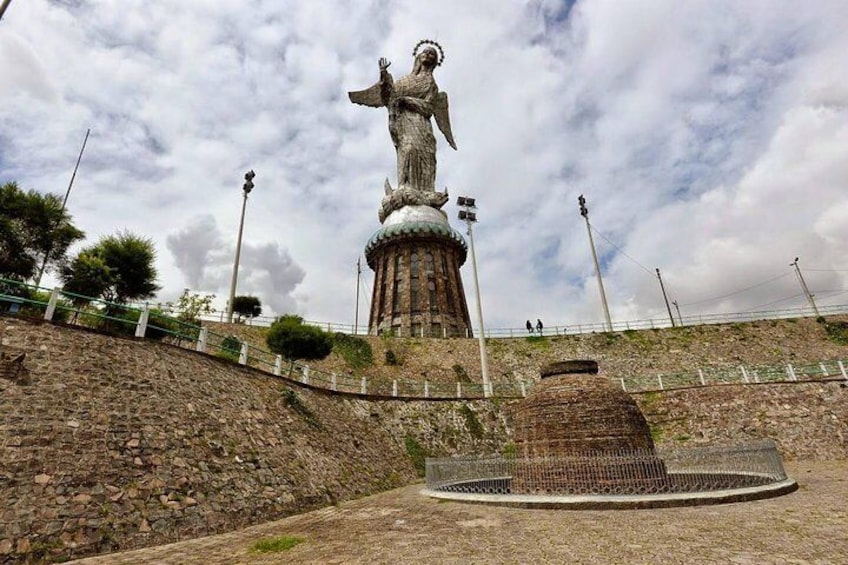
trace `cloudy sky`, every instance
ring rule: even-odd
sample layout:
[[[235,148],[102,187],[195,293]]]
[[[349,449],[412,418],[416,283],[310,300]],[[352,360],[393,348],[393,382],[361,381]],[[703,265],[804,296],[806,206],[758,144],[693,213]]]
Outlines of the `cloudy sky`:
[[[612,318],[616,321],[666,317],[655,269],[660,268],[670,296],[686,315],[802,307],[806,301],[790,263],[796,257],[820,306],[848,303],[848,2],[768,0],[582,0],[575,2],[501,0],[471,1],[342,0],[215,2],[208,0],[14,0],[0,23],[0,181],[64,195],[86,130],[92,130],[68,205],[75,222],[87,235],[86,245],[121,229],[152,238],[157,246],[162,300],[173,299],[185,288],[217,294],[219,308],[228,293],[246,170],[256,170],[256,186],[248,202],[238,293],[259,295],[267,311],[299,313],[310,320],[350,324],[354,321],[357,259],[374,230],[386,176],[395,184],[395,159],[383,110],[350,105],[345,92],[369,87],[378,77],[377,59],[389,57],[395,77],[410,72],[412,47],[423,37],[439,41],[447,56],[435,79],[449,95],[456,153],[440,137],[437,187],[478,198],[480,223],[474,227],[484,311],[488,328],[521,327],[525,319],[541,317],[548,326],[603,321],[585,223],[578,210],[577,196],[586,195]],[[372,273],[364,266],[360,321],[366,320]],[[462,267],[470,305],[474,301],[471,267]]]

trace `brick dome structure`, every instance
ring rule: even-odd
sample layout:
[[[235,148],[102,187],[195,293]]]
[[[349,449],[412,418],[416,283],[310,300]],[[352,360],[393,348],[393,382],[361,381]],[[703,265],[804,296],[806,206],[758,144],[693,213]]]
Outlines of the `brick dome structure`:
[[[649,492],[663,485],[667,480],[665,466],[656,456],[648,424],[635,402],[628,394],[614,386],[607,378],[599,376],[597,362],[580,360],[555,363],[542,368],[542,381],[534,386],[530,395],[516,406],[513,412],[518,463],[512,485],[512,492],[557,492],[594,493],[613,492],[624,483]]]

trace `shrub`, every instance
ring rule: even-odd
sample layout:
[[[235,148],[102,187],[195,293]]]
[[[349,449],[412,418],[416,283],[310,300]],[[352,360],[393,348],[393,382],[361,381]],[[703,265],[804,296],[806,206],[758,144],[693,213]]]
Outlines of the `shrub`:
[[[396,355],[393,350],[387,349],[385,352],[385,364],[390,366],[394,366],[401,365]]]
[[[121,335],[134,336],[137,324],[141,314],[141,310],[121,308],[117,309],[113,308],[105,314],[112,319],[102,318],[100,324],[100,329],[113,333]],[[177,323],[161,310],[157,309],[151,309],[145,334],[145,338],[160,340],[172,334],[177,332]]]
[[[306,325],[300,316],[292,315],[284,315],[274,322],[267,333],[266,342],[271,351],[281,355],[287,359],[318,360],[326,358],[332,350],[333,343],[328,334],[316,326]]]
[[[241,347],[241,343],[239,339],[232,335],[227,335],[222,341],[216,354],[217,357],[235,362],[237,362],[239,358]]]

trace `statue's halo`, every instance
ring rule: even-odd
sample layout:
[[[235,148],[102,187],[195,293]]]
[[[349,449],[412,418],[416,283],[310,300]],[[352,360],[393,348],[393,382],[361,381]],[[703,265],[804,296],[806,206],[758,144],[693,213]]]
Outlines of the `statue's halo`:
[[[423,45],[432,45],[438,50],[439,54],[439,58],[436,65],[440,67],[443,62],[445,57],[444,52],[441,46],[438,42],[432,40],[426,39],[421,39],[416,45],[413,51],[413,57],[417,56],[419,48]]]

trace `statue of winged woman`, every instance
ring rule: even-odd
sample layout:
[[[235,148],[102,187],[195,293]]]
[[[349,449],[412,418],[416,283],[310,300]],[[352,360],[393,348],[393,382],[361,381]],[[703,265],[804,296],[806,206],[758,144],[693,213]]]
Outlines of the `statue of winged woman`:
[[[434,192],[436,171],[436,143],[430,120],[431,115],[435,117],[436,124],[452,148],[456,149],[450,125],[447,93],[440,92],[433,76],[433,70],[443,62],[444,54],[440,45],[434,41],[422,40],[413,49],[414,65],[411,73],[395,81],[387,69],[391,63],[384,58],[379,59],[380,78],[378,82],[368,89],[349,93],[349,98],[354,103],[374,107],[388,107],[389,131],[397,153],[398,188],[424,192]],[[392,192],[387,182],[387,194]],[[436,200],[448,200],[446,195]]]

